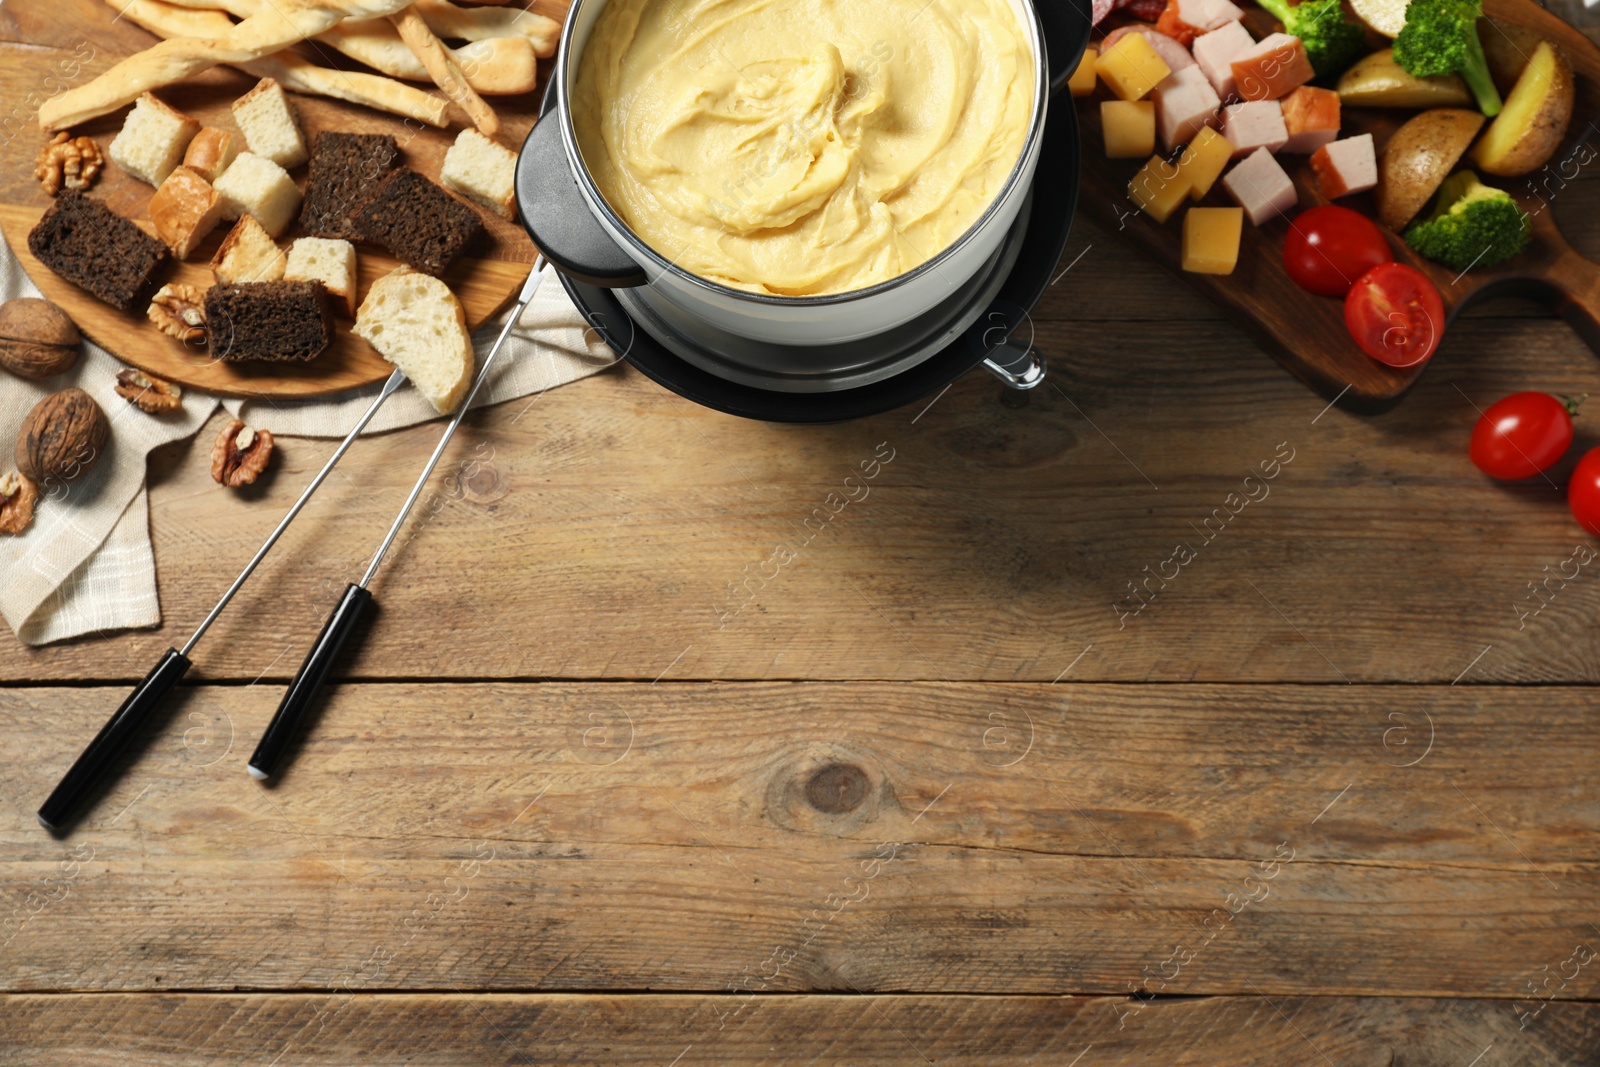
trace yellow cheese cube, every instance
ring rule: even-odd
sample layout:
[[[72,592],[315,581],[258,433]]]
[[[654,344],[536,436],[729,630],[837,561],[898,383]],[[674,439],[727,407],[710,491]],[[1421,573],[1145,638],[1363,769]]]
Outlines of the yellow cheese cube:
[[[1096,87],[1095,63],[1098,56],[1098,50],[1094,48],[1087,48],[1074,72],[1070,77],[1067,84],[1072,97],[1081,97],[1091,95]]]
[[[1225,137],[1210,127],[1204,127],[1196,134],[1180,157],[1177,166],[1179,172],[1190,186],[1190,197],[1197,202],[1203,198],[1226,167],[1232,156],[1233,146]]]
[[[1190,187],[1174,165],[1158,155],[1153,155],[1147,163],[1130,181],[1128,195],[1142,210],[1160,222],[1165,222],[1187,196]]]
[[[1141,33],[1128,33],[1110,49],[1097,57],[1093,67],[1099,78],[1107,84],[1118,98],[1129,101],[1141,99],[1170,74],[1172,70]]]
[[[1242,229],[1243,210],[1237,207],[1206,208],[1202,207],[1190,207],[1183,222],[1181,265],[1184,271],[1217,275],[1231,274],[1236,266]]]
[[[1147,156],[1154,151],[1156,127],[1155,106],[1153,101],[1115,101],[1101,101],[1101,117],[1106,157],[1111,158],[1138,158]]]

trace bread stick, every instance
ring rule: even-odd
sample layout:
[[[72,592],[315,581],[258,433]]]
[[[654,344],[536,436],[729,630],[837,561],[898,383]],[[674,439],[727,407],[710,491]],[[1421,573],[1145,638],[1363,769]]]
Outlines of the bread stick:
[[[286,88],[300,93],[338,99],[411,118],[436,127],[446,127],[448,102],[442,97],[377,75],[332,70],[320,67],[289,49],[276,55],[233,65],[257,77],[273,77]],[[204,38],[224,33],[233,25],[225,14],[215,10],[190,8],[162,0],[105,0],[108,5],[122,12],[130,21],[163,38],[187,37]]]
[[[459,66],[416,11],[403,9],[388,16],[402,38],[427,69],[440,89],[465,111],[479,131],[491,139],[498,133],[500,126],[498,116],[468,84]]]
[[[339,7],[323,0],[276,0],[220,35],[202,38],[184,37],[165,40],[120,62],[91,81],[46,101],[39,111],[39,125],[46,131],[62,129],[110,112],[134,101],[144,92],[164,87],[213,67],[258,60],[326,30],[348,17],[382,17],[404,9],[412,0],[341,0]]]
[[[424,19],[436,35],[442,38],[472,41],[519,35],[530,38],[540,59],[555,55],[561,32],[561,24],[545,16],[519,8],[462,8],[447,0],[415,0],[413,7]]]

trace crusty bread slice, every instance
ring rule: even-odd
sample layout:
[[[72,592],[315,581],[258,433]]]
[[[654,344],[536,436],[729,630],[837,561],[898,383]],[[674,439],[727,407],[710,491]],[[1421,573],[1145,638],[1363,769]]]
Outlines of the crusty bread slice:
[[[158,188],[182,160],[187,146],[201,128],[199,122],[149,93],[143,93],[137,100],[116,137],[110,143],[108,151],[112,161],[132,176]]]
[[[353,332],[373,345],[388,361],[400,368],[439,412],[448,413],[460,404],[471,381],[475,359],[462,305],[446,285],[437,279],[402,266],[374,283],[358,312]]]
[[[509,220],[515,218],[515,181],[516,154],[472,129],[463,129],[447,152],[441,169],[441,181],[446,187],[471,199]]]
[[[309,155],[295,112],[278,81],[266,76],[257,85],[231,105],[236,123],[243,134],[249,151],[273,162],[286,169],[291,169],[305,162]]]
[[[356,298],[358,263],[355,247],[348,240],[311,237],[300,237],[290,245],[283,280],[296,281],[320,281],[349,316],[354,317],[356,310]]]

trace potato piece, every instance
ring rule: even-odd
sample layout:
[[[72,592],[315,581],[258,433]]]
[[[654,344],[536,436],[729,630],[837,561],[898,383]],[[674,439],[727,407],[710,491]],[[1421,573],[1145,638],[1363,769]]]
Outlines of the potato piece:
[[[1391,39],[1397,36],[1404,25],[1408,0],[1350,0],[1350,7],[1359,18],[1375,31]]]
[[[1410,74],[1395,62],[1391,48],[1366,55],[1344,72],[1336,87],[1342,104],[1352,106],[1417,108],[1463,106],[1472,106],[1473,99],[1462,79],[1456,75],[1421,78]]]
[[[1379,179],[1375,194],[1380,217],[1384,224],[1398,232],[1422,209],[1470,146],[1485,120],[1480,111],[1437,107],[1416,115],[1399,128],[1384,146],[1379,159]]]
[[[1471,158],[1483,172],[1500,176],[1510,176],[1528,173],[1544,165],[1555,152],[1566,132],[1573,112],[1575,87],[1571,64],[1551,42],[1543,41],[1537,46],[1499,114],[1489,126],[1473,149]]]
[[[1509,94],[1533,53],[1544,39],[1537,32],[1520,25],[1499,19],[1487,18],[1478,23],[1479,36],[1491,76],[1502,96]]]

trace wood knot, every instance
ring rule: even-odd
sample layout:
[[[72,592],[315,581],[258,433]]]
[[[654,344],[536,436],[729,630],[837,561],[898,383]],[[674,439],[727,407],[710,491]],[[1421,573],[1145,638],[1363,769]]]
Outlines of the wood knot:
[[[815,770],[806,782],[804,793],[807,802],[815,809],[826,814],[839,815],[854,811],[866,800],[871,782],[862,769],[850,763],[831,762]]]
[[[510,490],[508,483],[497,468],[486,464],[480,465],[474,463],[473,468],[463,472],[459,484],[462,499],[466,502],[482,506],[495,503],[507,496]]]

